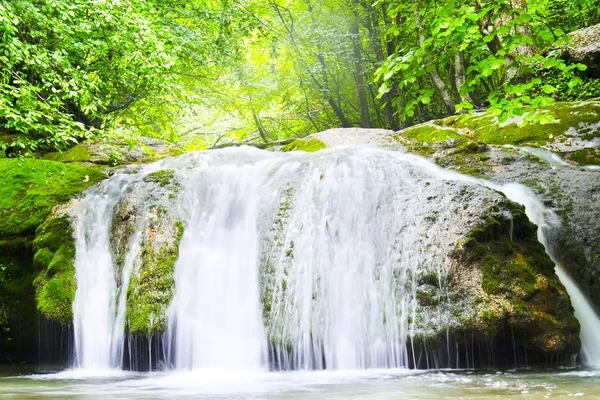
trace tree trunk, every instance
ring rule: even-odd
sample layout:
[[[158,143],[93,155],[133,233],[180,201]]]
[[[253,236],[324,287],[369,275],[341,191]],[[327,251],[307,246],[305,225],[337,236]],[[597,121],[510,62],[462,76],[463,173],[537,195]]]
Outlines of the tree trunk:
[[[351,27],[351,35],[353,38],[353,52],[355,68],[355,78],[357,87],[358,101],[358,105],[360,113],[360,126],[363,128],[370,128],[370,123],[369,108],[363,75],[362,56],[360,42],[359,15],[357,8],[355,8],[354,15],[354,20]]]
[[[457,51],[455,55],[454,63],[455,71],[455,83],[457,91],[458,92],[462,102],[467,102],[472,103],[472,99],[467,91],[462,91],[466,81],[464,62],[464,57],[463,52]]]
[[[531,44],[523,44],[513,51],[507,53],[504,57],[506,61],[506,68],[503,77],[503,82],[509,82],[515,79],[520,70],[520,58],[525,57],[531,57],[537,54],[537,49],[535,45],[529,24],[524,23],[511,31],[512,35],[516,33],[531,38]],[[488,14],[479,20],[479,26],[481,34],[486,36],[501,28],[511,21],[511,15],[514,10],[521,10],[522,13],[527,13],[527,4],[526,0],[510,0],[508,7],[504,7],[492,14]],[[503,48],[503,43],[505,39],[504,35],[498,34],[492,40],[487,43],[489,51],[495,55]],[[486,7],[482,0],[477,0],[476,6],[480,9]]]
[[[436,67],[432,64],[430,75],[436,90],[442,99],[448,113],[454,114],[455,110],[455,104],[450,91],[442,79]],[[418,0],[415,3],[414,15],[417,32],[418,42],[421,47],[425,40],[424,34],[422,32],[421,18],[419,13],[420,11],[420,4]],[[426,57],[423,62],[425,67],[429,66],[429,62]]]
[[[507,68],[503,78],[505,82],[513,81],[519,72],[520,62],[520,58],[529,58],[535,56],[537,53],[537,49],[531,31],[529,24],[523,23],[515,28],[515,33],[531,38],[531,44],[523,44],[507,55]],[[524,13],[528,13],[526,0],[511,0],[512,10],[519,9]]]

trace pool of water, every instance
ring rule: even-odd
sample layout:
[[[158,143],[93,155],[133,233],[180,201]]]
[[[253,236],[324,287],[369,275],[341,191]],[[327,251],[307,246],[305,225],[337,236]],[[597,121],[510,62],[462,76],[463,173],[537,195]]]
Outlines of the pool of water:
[[[356,371],[312,371],[278,372],[224,370],[213,369],[178,372],[135,373],[119,371],[79,371],[73,370],[50,374],[33,373],[31,369],[0,368],[0,399],[123,399],[149,400],[176,399],[398,399],[462,399],[569,399],[576,397],[600,399],[600,371],[586,370],[539,372],[508,371],[504,372],[439,371],[378,370]]]

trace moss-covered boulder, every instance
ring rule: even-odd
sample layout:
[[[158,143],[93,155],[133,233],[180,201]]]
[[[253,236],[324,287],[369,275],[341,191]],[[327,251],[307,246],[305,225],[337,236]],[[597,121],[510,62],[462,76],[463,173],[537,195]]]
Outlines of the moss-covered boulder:
[[[97,170],[76,165],[68,165],[58,162],[35,160],[0,159],[0,174],[2,181],[0,188],[0,246],[11,246],[11,241],[20,238],[32,239],[35,232],[56,205],[62,204],[88,187],[107,176]]]
[[[282,147],[280,151],[287,152],[292,151],[296,151],[315,152],[326,148],[326,146],[323,142],[316,138],[310,136],[303,139],[298,139],[294,141],[289,144]]]
[[[482,221],[468,233],[452,254],[456,262],[452,264],[452,271],[457,284],[473,295],[475,312],[471,319],[465,320],[465,328],[487,339],[510,332],[524,332],[525,344],[529,349],[535,349],[546,354],[557,354],[562,352],[574,354],[579,350],[579,325],[567,294],[554,271],[554,264],[537,238],[537,227],[529,221],[522,206],[506,201],[490,207]],[[464,285],[463,276],[471,276],[470,284]]]
[[[180,186],[173,170],[159,170],[147,174],[127,192],[123,200],[116,208],[112,223],[111,244],[116,266],[116,276],[120,278],[125,267],[126,252],[131,248],[133,241],[137,241],[141,248],[134,261],[127,286],[127,318],[129,330],[132,334],[139,334],[143,335],[165,331],[167,320],[167,309],[173,296],[175,263],[178,257],[179,245],[184,228],[176,212],[176,199]],[[118,282],[121,286],[127,282]]]
[[[35,295],[38,311],[47,319],[65,325],[72,323],[72,305],[76,289],[75,278],[75,242],[71,220],[66,207],[61,207],[52,214],[37,230],[34,242],[34,255],[33,260],[36,271],[36,277],[33,283],[35,288]]]
[[[49,281],[53,282],[45,291],[37,293],[45,300],[43,309],[58,320],[66,321],[65,317],[56,315],[56,310],[50,311],[49,305],[54,298],[52,288],[63,292],[63,284],[56,285],[56,279],[60,278],[64,267],[60,261],[70,257],[67,247],[61,249],[60,243],[51,241],[69,239],[69,230],[57,233],[52,239],[48,236],[37,244],[34,240],[37,232],[44,232],[41,236],[46,236],[50,227],[38,230],[54,207],[67,201],[106,176],[95,169],[49,161],[7,159],[3,157],[0,161],[0,175],[3,181],[0,190],[0,350],[9,352],[17,348],[21,349],[18,353],[25,358],[30,353],[22,348],[33,345],[35,308],[33,281],[37,271],[48,271]],[[47,250],[37,254],[43,247]],[[68,306],[66,312],[71,313]]]
[[[545,203],[559,214],[562,222],[553,234],[552,240],[555,247],[555,255],[559,262],[583,290],[596,307],[600,307],[600,211],[596,205],[600,202],[600,172],[598,168],[600,149],[600,100],[590,100],[581,102],[551,104],[547,109],[558,119],[554,124],[520,126],[516,120],[503,124],[497,124],[494,117],[486,114],[477,115],[472,117],[456,116],[405,129],[393,135],[397,141],[410,151],[428,157],[441,166],[466,174],[482,177],[500,184],[519,182],[529,186]]]
[[[148,334],[165,331],[167,322],[167,309],[171,301],[174,291],[174,282],[175,264],[178,258],[180,241],[184,231],[184,225],[178,221],[171,226],[159,228],[159,222],[155,222],[147,236],[143,240],[141,257],[139,267],[133,274],[127,293],[127,318],[130,332],[134,334]],[[158,229],[162,230],[160,238],[156,233]]]
[[[146,163],[159,160],[166,157],[180,155],[182,151],[166,143],[156,139],[145,137],[140,137],[135,140],[128,141],[89,141],[83,142],[68,150],[60,153],[49,153],[44,155],[44,159],[65,163],[82,165],[86,166],[113,167],[135,163]]]
[[[471,116],[454,116],[410,127],[396,133],[395,137],[405,143],[411,151],[442,160],[445,166],[467,166],[467,170],[480,175],[486,175],[485,166],[487,159],[471,160],[464,160],[464,156],[469,157],[475,155],[480,159],[481,151],[469,151],[464,146],[478,147],[480,143],[498,146],[508,145],[541,147],[560,155],[576,165],[597,165],[600,161],[600,100],[588,100],[590,101],[567,103],[553,103],[541,112],[553,115],[556,122],[538,125],[534,124],[522,124],[524,118],[515,118],[499,125],[496,116],[484,113]],[[458,147],[462,147],[462,157],[452,157]],[[479,164],[480,168],[473,168],[474,164]]]

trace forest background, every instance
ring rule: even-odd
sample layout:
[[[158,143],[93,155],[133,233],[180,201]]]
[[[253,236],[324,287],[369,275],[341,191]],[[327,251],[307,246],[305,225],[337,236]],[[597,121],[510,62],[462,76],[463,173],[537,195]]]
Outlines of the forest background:
[[[299,137],[334,127],[376,127],[396,130],[434,118],[486,110],[498,116],[499,122],[518,117],[522,124],[553,123],[552,113],[538,112],[554,101],[575,101],[600,96],[600,80],[589,76],[586,66],[569,60],[562,50],[569,45],[569,32],[600,23],[599,7],[596,0],[375,0],[184,0],[3,0],[0,4],[0,147],[6,157],[30,157],[67,149],[86,139],[135,141],[138,136],[150,136],[171,142],[187,151],[237,142],[266,142]]]

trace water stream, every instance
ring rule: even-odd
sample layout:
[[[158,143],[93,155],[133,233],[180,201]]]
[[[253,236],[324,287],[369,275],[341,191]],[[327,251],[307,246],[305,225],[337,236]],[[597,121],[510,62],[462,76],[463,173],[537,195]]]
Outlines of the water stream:
[[[243,148],[190,154],[141,167],[137,173],[117,174],[88,191],[75,213],[77,289],[73,306],[76,367],[87,370],[122,368],[127,287],[141,251],[140,236],[145,228],[144,219],[138,222],[121,271],[116,271],[109,244],[113,214],[130,190],[152,172],[163,169],[173,169],[181,186],[176,202],[178,214],[185,226],[175,270],[175,294],[169,309],[166,340],[167,360],[177,370],[220,368],[243,370],[288,369],[355,370],[369,368],[407,368],[407,344],[414,318],[416,297],[413,281],[431,270],[442,279],[450,246],[447,225],[424,222],[434,210],[437,221],[453,221],[456,217],[446,192],[459,190],[461,185],[483,186],[504,192],[509,199],[524,204],[529,218],[539,226],[539,239],[553,256],[548,233],[559,221],[524,185],[501,186],[439,168],[421,157],[373,148],[342,148],[311,154],[304,153],[282,154]],[[590,365],[600,365],[599,319],[581,292],[557,265],[557,273],[565,285],[581,322],[584,359]],[[428,316],[431,326],[448,321],[447,309]],[[427,203],[436,198],[435,210]]]

